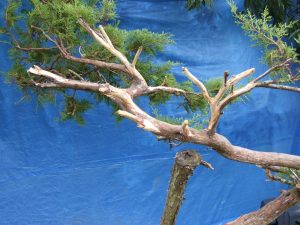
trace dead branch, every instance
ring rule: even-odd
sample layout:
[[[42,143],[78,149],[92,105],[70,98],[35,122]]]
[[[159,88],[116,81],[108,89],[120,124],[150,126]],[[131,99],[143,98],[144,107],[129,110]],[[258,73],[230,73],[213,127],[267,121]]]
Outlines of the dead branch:
[[[183,67],[182,70],[187,77],[189,79],[198,87],[199,87],[203,94],[203,95],[205,98],[209,103],[211,102],[211,98],[204,84],[199,80],[191,73],[189,71],[186,67]]]
[[[183,69],[185,73],[203,92],[210,104],[211,110],[211,117],[208,129],[199,131],[189,127],[185,124],[182,126],[169,124],[152,117],[145,112],[136,105],[133,100],[135,97],[155,92],[164,91],[173,94],[187,94],[182,90],[177,88],[160,86],[154,87],[149,87],[142,76],[137,70],[122,53],[115,49],[104,29],[100,28],[100,32],[96,32],[86,23],[82,19],[78,22],[101,44],[121,61],[123,65],[124,71],[133,78],[133,83],[128,89],[123,89],[114,87],[109,84],[103,84],[67,79],[62,76],[46,71],[36,66],[28,70],[30,73],[45,77],[61,87],[85,90],[97,92],[106,96],[118,105],[121,110],[118,114],[134,121],[139,127],[151,132],[158,136],[162,136],[168,139],[205,145],[212,148],[225,157],[234,160],[264,166],[277,166],[293,168],[300,168],[300,157],[281,153],[256,151],[232,145],[228,139],[214,132],[221,114],[221,109],[231,101],[261,84],[250,82],[243,87],[230,93],[224,97],[231,86],[237,83],[246,77],[250,76],[255,70],[250,69],[230,78],[227,82],[227,85],[222,87],[214,98],[210,97],[204,85],[185,68]],[[57,45],[64,51],[66,49],[60,44]]]
[[[108,97],[118,105],[123,110],[135,116],[133,117],[126,117],[137,123],[140,127],[157,135],[183,142],[187,142],[204,145],[211,147],[223,156],[233,160],[264,166],[279,166],[293,168],[300,168],[300,157],[287,154],[279,153],[256,151],[232,145],[225,137],[216,133],[212,136],[208,130],[202,130],[200,131],[189,127],[189,134],[187,137],[182,131],[182,126],[169,124],[152,117],[137,106],[133,101],[131,95],[131,89],[122,89],[114,87],[108,84],[101,84],[83,81],[68,79],[44,70],[36,66],[29,69],[28,72],[48,78],[58,84],[62,87],[99,92]],[[142,125],[133,118],[138,118],[138,121],[142,121]],[[122,116],[125,114],[119,114]]]
[[[296,92],[300,92],[300,88],[291,86],[283,85],[274,84],[266,82],[263,82],[259,83],[255,86],[257,87],[261,87],[275,89],[284,90]]]
[[[140,46],[137,51],[132,63],[132,66],[135,68],[137,62],[141,53],[142,53],[143,48],[144,47]]]
[[[101,34],[100,34],[90,27],[83,19],[79,19],[79,23],[94,39],[104,47],[113,55],[117,57],[127,69],[127,74],[128,74],[132,77],[135,82],[134,86],[141,86],[145,87],[148,85],[143,77],[135,67],[135,66],[131,64],[125,56],[113,46],[109,38],[104,29],[100,27]]]

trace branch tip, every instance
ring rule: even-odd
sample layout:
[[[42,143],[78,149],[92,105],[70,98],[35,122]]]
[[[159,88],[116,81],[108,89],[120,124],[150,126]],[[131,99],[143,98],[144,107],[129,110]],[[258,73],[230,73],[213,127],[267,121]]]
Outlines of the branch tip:
[[[137,51],[133,60],[132,65],[134,67],[135,67],[141,53],[142,53],[143,47],[144,46],[140,46]]]
[[[189,126],[189,121],[188,120],[184,120],[182,124],[182,129],[184,134],[187,136],[190,134],[188,124]]]
[[[186,67],[182,67],[183,74],[184,73],[187,77],[187,78],[193,82],[202,92],[204,97],[208,102],[209,103],[211,103],[212,100],[204,84],[189,71]]]

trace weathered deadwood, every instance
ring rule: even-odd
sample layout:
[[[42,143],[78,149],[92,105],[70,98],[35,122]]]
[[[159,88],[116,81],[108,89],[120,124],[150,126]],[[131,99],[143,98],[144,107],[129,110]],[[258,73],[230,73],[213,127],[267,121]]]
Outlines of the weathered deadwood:
[[[123,111],[122,115],[134,121],[139,127],[151,132],[158,136],[162,136],[171,139],[203,145],[211,147],[224,157],[237,161],[249,163],[266,167],[267,166],[278,166],[299,169],[300,167],[300,157],[292,155],[280,153],[256,151],[241,147],[232,145],[228,139],[221,135],[216,133],[212,135],[208,130],[198,130],[185,126],[175,125],[164,122],[152,117],[136,105],[132,98],[132,93],[130,89],[125,89],[117,88],[108,84],[100,84],[91,82],[68,79],[44,70],[36,66],[28,70],[30,73],[45,77],[53,81],[59,87],[71,88],[98,92],[106,96],[116,103]]]
[[[166,203],[160,225],[174,225],[177,216],[181,205],[184,198],[184,193],[186,185],[189,179],[193,172],[196,168],[201,162],[201,158],[197,151],[191,150],[186,150],[176,154],[174,163],[171,175],[171,179],[169,185]]]
[[[295,205],[300,202],[300,194],[299,189],[295,188],[288,191],[283,191],[281,195],[277,198],[274,200],[270,202],[260,209],[254,212],[249,213],[244,215],[233,221],[226,224],[227,225],[266,225],[270,223],[280,216],[283,213],[290,207]]]

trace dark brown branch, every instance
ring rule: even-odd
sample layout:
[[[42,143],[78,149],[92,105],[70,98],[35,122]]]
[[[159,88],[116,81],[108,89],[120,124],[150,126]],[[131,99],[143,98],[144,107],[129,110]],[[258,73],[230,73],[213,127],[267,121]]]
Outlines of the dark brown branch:
[[[244,215],[233,221],[226,224],[227,225],[267,225],[273,221],[277,218],[290,207],[295,205],[300,202],[300,194],[298,189],[296,188],[295,188],[288,191],[283,191],[281,195],[277,198],[274,200],[270,202],[260,209],[254,212]]]
[[[191,150],[185,150],[187,151],[180,152],[176,154],[174,164],[171,175],[166,203],[160,225],[174,225],[177,216],[181,205],[184,198],[184,193],[186,185],[189,179],[193,172],[196,168],[201,162],[201,158],[197,151]]]

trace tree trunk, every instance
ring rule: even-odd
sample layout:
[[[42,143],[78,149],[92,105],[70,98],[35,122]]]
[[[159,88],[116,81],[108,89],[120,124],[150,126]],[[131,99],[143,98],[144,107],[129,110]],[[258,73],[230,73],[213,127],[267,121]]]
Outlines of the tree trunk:
[[[227,225],[266,225],[270,223],[276,219],[284,212],[290,207],[295,205],[300,202],[300,194],[299,189],[295,188],[288,191],[283,191],[281,195],[272,201],[270,202],[260,209],[254,212],[247,214],[244,215],[233,221],[226,224]]]
[[[171,179],[169,185],[168,193],[166,203],[160,225],[174,225],[180,207],[184,198],[184,194],[185,188],[189,178],[193,173],[195,169],[201,162],[201,158],[197,151],[191,150],[186,150],[176,154],[175,159],[174,165],[172,170]]]

